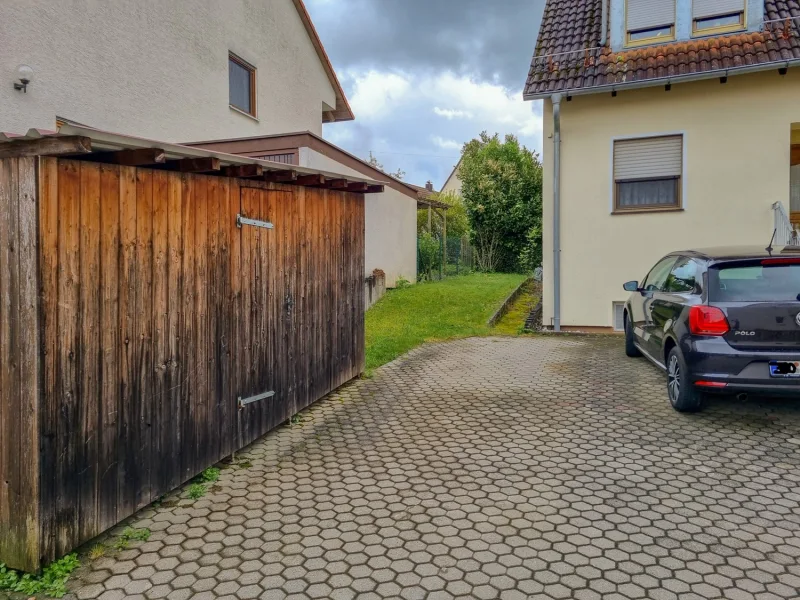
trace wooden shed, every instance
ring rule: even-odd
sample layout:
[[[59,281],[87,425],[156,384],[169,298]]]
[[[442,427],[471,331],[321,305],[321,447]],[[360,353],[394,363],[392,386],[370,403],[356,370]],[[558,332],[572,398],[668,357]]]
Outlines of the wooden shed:
[[[75,548],[262,435],[362,371],[364,363],[364,193],[382,191],[378,183],[312,170],[64,125],[58,133],[33,131],[21,137],[0,134],[0,562],[29,572]]]

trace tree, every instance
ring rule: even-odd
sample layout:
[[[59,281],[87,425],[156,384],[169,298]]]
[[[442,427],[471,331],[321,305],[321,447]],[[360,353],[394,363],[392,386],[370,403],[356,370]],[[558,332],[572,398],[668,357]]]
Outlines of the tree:
[[[450,205],[447,211],[447,238],[460,238],[470,233],[470,229],[469,220],[466,207],[463,200],[460,195],[455,192],[451,191],[445,193],[433,194],[432,199]],[[417,225],[418,233],[426,232],[428,228],[427,209],[422,209],[418,211],[418,221]],[[442,226],[441,221],[438,217],[434,216],[431,221],[433,231],[431,233],[437,237],[441,235]]]
[[[476,249],[478,266],[483,270],[510,272],[531,270],[533,263],[541,262],[542,188],[542,167],[537,154],[520,145],[515,136],[508,134],[502,142],[497,134],[490,136],[484,132],[465,145],[460,168],[460,177],[462,181],[462,194],[471,230],[472,241]]]
[[[369,158],[367,159],[367,163],[374,168],[378,169],[382,172],[387,174],[394,178],[402,180],[405,176],[406,172],[399,168],[394,173],[388,173],[385,169],[384,165],[378,161],[378,160],[373,154],[371,150],[369,153]]]

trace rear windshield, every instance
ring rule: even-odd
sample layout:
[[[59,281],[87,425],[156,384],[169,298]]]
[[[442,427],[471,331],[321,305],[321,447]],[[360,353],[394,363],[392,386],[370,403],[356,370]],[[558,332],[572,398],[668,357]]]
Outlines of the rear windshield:
[[[800,301],[800,264],[765,265],[758,264],[729,266],[722,265],[708,270],[709,286],[709,300],[722,302],[729,301]]]

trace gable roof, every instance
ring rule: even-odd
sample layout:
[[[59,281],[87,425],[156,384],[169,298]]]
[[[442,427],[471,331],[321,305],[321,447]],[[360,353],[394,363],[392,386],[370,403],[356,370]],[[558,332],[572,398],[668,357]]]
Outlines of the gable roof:
[[[311,132],[310,131],[239,138],[190,142],[183,144],[192,147],[198,147],[230,154],[253,157],[284,152],[291,152],[300,148],[309,148],[367,177],[376,179],[386,186],[415,199],[419,198],[418,187],[403,181],[374,167],[367,162]]]
[[[323,112],[323,122],[345,121],[354,120],[355,118],[336,74],[305,6],[303,0],[292,0],[303,24],[308,34],[331,84],[334,90],[336,99],[336,106],[334,111],[327,111]]]
[[[738,74],[744,72],[800,65],[800,0],[765,0],[764,22],[760,31],[715,36],[612,52],[608,46],[600,47],[603,2],[608,0],[547,0],[535,51],[525,87],[524,98],[528,100],[547,97],[556,92],[570,94],[589,93]]]
[[[450,174],[441,188],[440,192],[442,192],[453,179],[459,179],[459,168],[463,159],[463,155],[454,167]]]

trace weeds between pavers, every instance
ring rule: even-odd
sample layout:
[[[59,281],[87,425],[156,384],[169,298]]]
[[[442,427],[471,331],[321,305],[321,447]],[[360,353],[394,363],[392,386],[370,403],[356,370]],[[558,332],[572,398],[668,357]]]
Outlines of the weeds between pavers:
[[[67,593],[66,584],[74,570],[81,566],[77,554],[72,553],[45,567],[39,575],[25,574],[9,568],[4,564],[0,562],[0,590],[25,594],[29,596],[37,594],[42,594],[55,598],[61,598]]]

